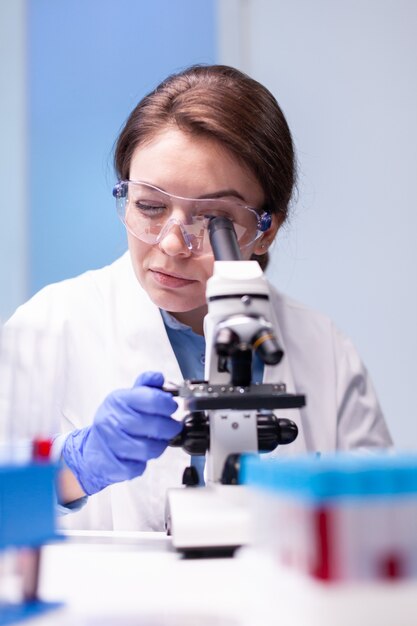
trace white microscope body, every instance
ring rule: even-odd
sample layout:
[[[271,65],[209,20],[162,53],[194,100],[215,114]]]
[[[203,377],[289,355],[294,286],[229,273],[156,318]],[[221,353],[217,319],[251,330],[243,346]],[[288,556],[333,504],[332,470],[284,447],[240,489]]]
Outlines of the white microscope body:
[[[238,484],[239,455],[246,452],[271,451],[280,443],[289,443],[297,437],[297,427],[289,419],[278,420],[272,412],[273,408],[289,408],[304,405],[305,397],[287,394],[283,384],[252,384],[252,359],[256,350],[265,364],[277,364],[283,355],[272,326],[268,283],[257,261],[227,260],[215,260],[213,276],[207,282],[208,313],[204,323],[206,347],[205,381],[185,381],[179,391],[190,414],[185,418],[183,432],[172,445],[180,445],[191,454],[206,454],[205,487],[191,486],[169,490],[166,511],[166,526],[176,549],[188,554],[232,553],[235,548],[248,543],[250,535],[249,511],[246,488]],[[231,222],[222,218],[216,219],[228,223],[219,225],[220,242],[211,237],[215,258],[241,258]]]
[[[231,365],[234,356],[229,355],[229,371],[220,371],[219,364],[226,357],[218,354],[219,340],[235,339],[236,346],[230,346],[231,350],[252,352],[255,339],[267,333],[269,339],[273,334],[272,324],[266,320],[271,318],[269,310],[269,290],[267,282],[257,261],[215,261],[213,275],[207,283],[207,296],[209,311],[205,319],[205,334],[207,347],[205,373],[205,377],[211,386],[220,385],[220,389],[243,398],[247,396],[251,383],[251,359]],[[251,409],[247,406],[231,409],[227,406],[209,411],[210,446],[207,453],[207,484],[219,483],[228,457],[232,454],[258,451],[257,417],[260,407]]]

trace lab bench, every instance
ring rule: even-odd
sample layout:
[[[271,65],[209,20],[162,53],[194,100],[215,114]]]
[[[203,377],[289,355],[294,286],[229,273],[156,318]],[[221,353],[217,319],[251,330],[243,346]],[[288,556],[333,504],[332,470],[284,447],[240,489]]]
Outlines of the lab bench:
[[[65,541],[44,545],[40,583],[40,595],[43,600],[63,602],[62,607],[29,622],[33,626],[266,626],[276,624],[283,626],[350,626],[354,623],[364,626],[414,626],[417,622],[417,582],[327,585],[278,566],[267,554],[244,548],[232,558],[184,559],[172,549],[170,538],[163,533],[109,532],[66,532]]]

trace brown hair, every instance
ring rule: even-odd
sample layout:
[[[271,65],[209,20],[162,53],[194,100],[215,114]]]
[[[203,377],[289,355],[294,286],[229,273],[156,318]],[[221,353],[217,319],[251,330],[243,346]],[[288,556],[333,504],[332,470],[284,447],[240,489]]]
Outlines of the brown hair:
[[[195,65],[167,78],[155,89],[142,99],[130,115],[116,143],[114,161],[116,172],[120,180],[128,179],[132,156],[138,146],[149,141],[168,125],[175,125],[180,129],[191,134],[209,137],[221,143],[254,173],[262,187],[266,198],[264,209],[280,215],[282,222],[287,218],[289,205],[295,184],[296,170],[294,148],[290,131],[285,118],[274,96],[262,85],[245,74],[231,67],[220,65]],[[265,268],[268,261],[268,252],[261,256],[252,256]]]

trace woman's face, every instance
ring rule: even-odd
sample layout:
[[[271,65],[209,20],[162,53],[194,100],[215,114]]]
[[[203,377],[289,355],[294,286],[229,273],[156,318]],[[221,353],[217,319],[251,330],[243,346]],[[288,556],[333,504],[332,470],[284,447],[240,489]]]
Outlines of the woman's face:
[[[173,127],[161,131],[151,142],[137,148],[132,157],[129,180],[147,182],[170,194],[190,198],[199,198],[223,192],[228,195],[232,194],[249,206],[260,208],[264,201],[263,190],[253,174],[243,166],[220,144],[210,139],[191,136]],[[214,259],[211,253],[198,256],[188,249],[179,228],[174,226],[158,244],[146,244],[128,232],[129,248],[136,277],[156,305],[172,313],[178,320],[191,326],[199,333],[202,329],[202,321],[206,311],[205,291],[207,279],[212,275]],[[266,251],[261,246],[265,236],[270,244],[277,229],[275,222],[271,229],[242,253],[247,260],[253,252],[261,254]]]

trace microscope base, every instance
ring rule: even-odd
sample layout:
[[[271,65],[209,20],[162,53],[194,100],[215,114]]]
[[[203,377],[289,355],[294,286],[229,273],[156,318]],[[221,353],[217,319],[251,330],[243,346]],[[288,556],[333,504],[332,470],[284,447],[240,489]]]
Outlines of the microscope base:
[[[214,484],[206,487],[187,487],[169,490],[167,499],[165,521],[167,533],[172,536],[172,543],[174,548],[189,557],[210,556],[231,556],[238,547],[249,544],[250,534],[250,517],[247,488],[243,486]]]

